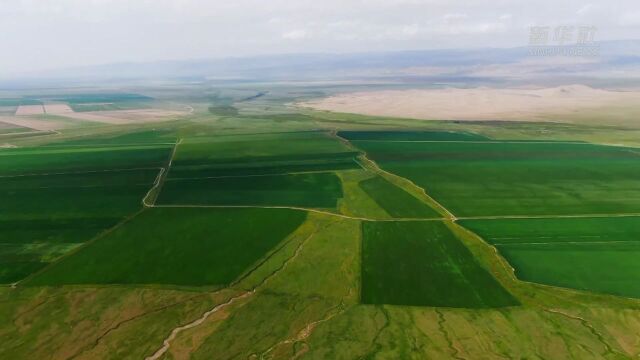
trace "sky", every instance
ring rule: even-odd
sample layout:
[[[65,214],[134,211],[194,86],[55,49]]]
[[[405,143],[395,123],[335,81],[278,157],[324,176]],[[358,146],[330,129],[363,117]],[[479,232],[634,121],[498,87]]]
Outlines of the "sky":
[[[282,53],[355,52],[420,49],[527,46],[530,41],[530,27],[584,26],[595,27],[595,40],[640,39],[640,1],[635,0],[410,0],[95,0],[0,0],[0,77],[50,69],[121,62],[131,62],[232,57]]]

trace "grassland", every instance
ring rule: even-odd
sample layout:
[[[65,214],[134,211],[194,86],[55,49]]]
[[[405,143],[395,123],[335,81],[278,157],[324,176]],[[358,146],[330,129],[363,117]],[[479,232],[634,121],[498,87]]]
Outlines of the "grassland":
[[[424,222],[363,222],[362,275],[362,302],[369,304],[384,304],[476,308],[509,306],[518,305],[518,301],[514,298],[484,269],[476,262],[471,254],[443,223],[435,221]]]
[[[407,192],[381,177],[376,177],[364,180],[359,183],[360,188],[366,193],[382,208],[392,217],[417,218],[438,218],[439,214],[425,203]]]
[[[463,225],[474,231],[498,248],[501,254],[515,267],[517,276],[521,279],[546,284],[612,294],[630,297],[640,297],[640,227],[637,217],[605,217],[601,218],[558,219],[509,219],[464,221]]]

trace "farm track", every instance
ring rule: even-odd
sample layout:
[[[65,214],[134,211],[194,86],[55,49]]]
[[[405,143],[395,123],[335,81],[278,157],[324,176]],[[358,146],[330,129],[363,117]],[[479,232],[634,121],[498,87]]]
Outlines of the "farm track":
[[[251,289],[233,297],[224,303],[216,305],[215,307],[206,312],[199,318],[185,325],[173,329],[168,337],[163,342],[163,346],[152,355],[144,359],[146,360],[159,360],[169,349],[172,341],[176,338],[178,334],[184,331],[198,326],[205,322],[211,315],[227,307],[240,300],[251,297],[274,277],[276,276],[287,267],[289,263],[297,258],[306,243],[316,235],[317,229],[316,231],[300,242],[293,254],[283,262],[281,266],[273,272],[265,277],[261,282]]]
[[[142,200],[142,203],[145,208],[152,207],[155,203],[163,185],[167,175],[171,166],[179,145],[183,141],[180,138],[174,145],[173,149],[168,159],[165,167],[161,168],[159,173],[156,178],[151,189],[145,195]],[[152,202],[150,204],[147,200],[151,195],[155,195]]]
[[[302,211],[315,213],[347,219],[365,221],[393,222],[412,221],[443,221],[448,220],[443,218],[402,218],[380,219],[352,216],[311,208],[284,206],[274,206],[252,205],[199,205],[177,204],[175,205],[151,205],[147,207],[160,208],[218,208],[222,209],[227,208],[231,209],[236,208],[249,208],[272,209],[286,209]]]

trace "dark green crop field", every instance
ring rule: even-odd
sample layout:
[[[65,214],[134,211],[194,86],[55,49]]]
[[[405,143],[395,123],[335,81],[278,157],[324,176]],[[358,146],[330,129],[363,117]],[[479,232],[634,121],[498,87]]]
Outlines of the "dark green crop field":
[[[427,190],[429,194],[458,216],[539,215],[640,213],[640,153],[630,148],[573,143],[534,143],[504,142],[500,143],[438,142],[424,143],[416,142],[354,141],[355,145],[362,149],[384,169],[411,180]]]
[[[158,200],[159,204],[216,205],[247,205],[312,207],[323,208],[336,208],[337,200],[343,196],[340,179],[333,173],[307,173],[301,174],[210,178],[183,180],[175,180],[167,179]]]
[[[434,221],[422,222],[363,222],[362,275],[361,301],[370,304],[383,304],[477,308],[510,306],[519,304],[487,271],[478,264],[470,252],[450,231],[442,222]]]
[[[63,259],[29,281],[27,285],[98,284],[165,284],[194,286],[205,285],[228,285],[306,220],[306,212],[282,209],[242,209],[158,208],[147,210],[112,233],[88,245],[72,256]]]
[[[179,161],[177,165],[173,165],[169,174],[169,178],[191,178],[225,176],[257,175],[272,174],[282,174],[300,172],[311,172],[352,169],[360,167],[355,160],[358,153],[354,152],[344,152],[340,153],[296,155],[267,156],[236,159],[222,159],[203,162],[198,160],[188,161]]]
[[[640,217],[607,217],[602,218],[470,220],[461,222],[464,226],[474,231],[496,247],[515,269],[518,277],[524,280],[546,284],[632,297],[640,297]]]
[[[170,154],[172,145],[137,145],[133,146],[78,147],[70,146],[56,146],[33,148],[26,148],[6,150],[0,153],[0,175],[13,175],[20,174],[64,172],[109,170],[127,168],[158,167],[163,166]]]
[[[138,170],[110,172],[10,177],[0,178],[0,248],[2,252],[0,259],[0,283],[10,283],[21,279],[42,267],[52,260],[118,223],[122,218],[137,211],[141,206],[141,200],[153,184],[159,170]]]
[[[54,143],[53,146],[67,145],[85,145],[88,147],[96,145],[94,144],[107,145],[125,145],[129,146],[133,144],[143,145],[144,144],[167,144],[176,142],[177,138],[174,132],[170,130],[160,130],[147,130],[128,132],[120,132],[112,134],[96,135],[89,137],[83,137],[75,139],[66,140]]]
[[[349,140],[375,140],[398,141],[484,141],[489,139],[481,135],[468,132],[438,131],[340,131],[337,135]]]
[[[440,216],[436,211],[429,206],[412,195],[381,177],[376,177],[361,181],[359,185],[372,199],[390,215],[394,217],[421,218],[439,218]]]
[[[179,146],[175,159],[175,165],[192,165],[195,161],[199,163],[216,162],[227,159],[257,158],[261,157],[282,155],[295,157],[307,154],[331,154],[342,153],[352,151],[341,142],[325,132],[307,131],[309,132],[292,132],[265,134],[252,134],[220,136],[216,137],[188,138]]]
[[[158,167],[166,161],[171,147],[82,147],[52,146],[46,147],[13,149],[2,152],[0,166],[0,234],[0,283],[10,283],[20,280],[105,230],[114,226],[124,218],[141,208],[141,200],[151,188],[159,172]],[[130,170],[116,170],[126,167]]]

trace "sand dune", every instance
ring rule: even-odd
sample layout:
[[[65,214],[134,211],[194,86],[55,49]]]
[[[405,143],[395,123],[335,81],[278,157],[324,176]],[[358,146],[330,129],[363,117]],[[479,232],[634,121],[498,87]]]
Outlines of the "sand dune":
[[[321,110],[359,114],[424,119],[482,120],[498,120],[541,119],[543,114],[553,114],[572,113],[578,110],[603,107],[618,104],[640,104],[640,92],[625,92],[596,89],[581,85],[570,85],[560,87],[537,89],[497,89],[489,88],[457,89],[459,88],[380,91],[348,93],[299,104],[303,106]]]

